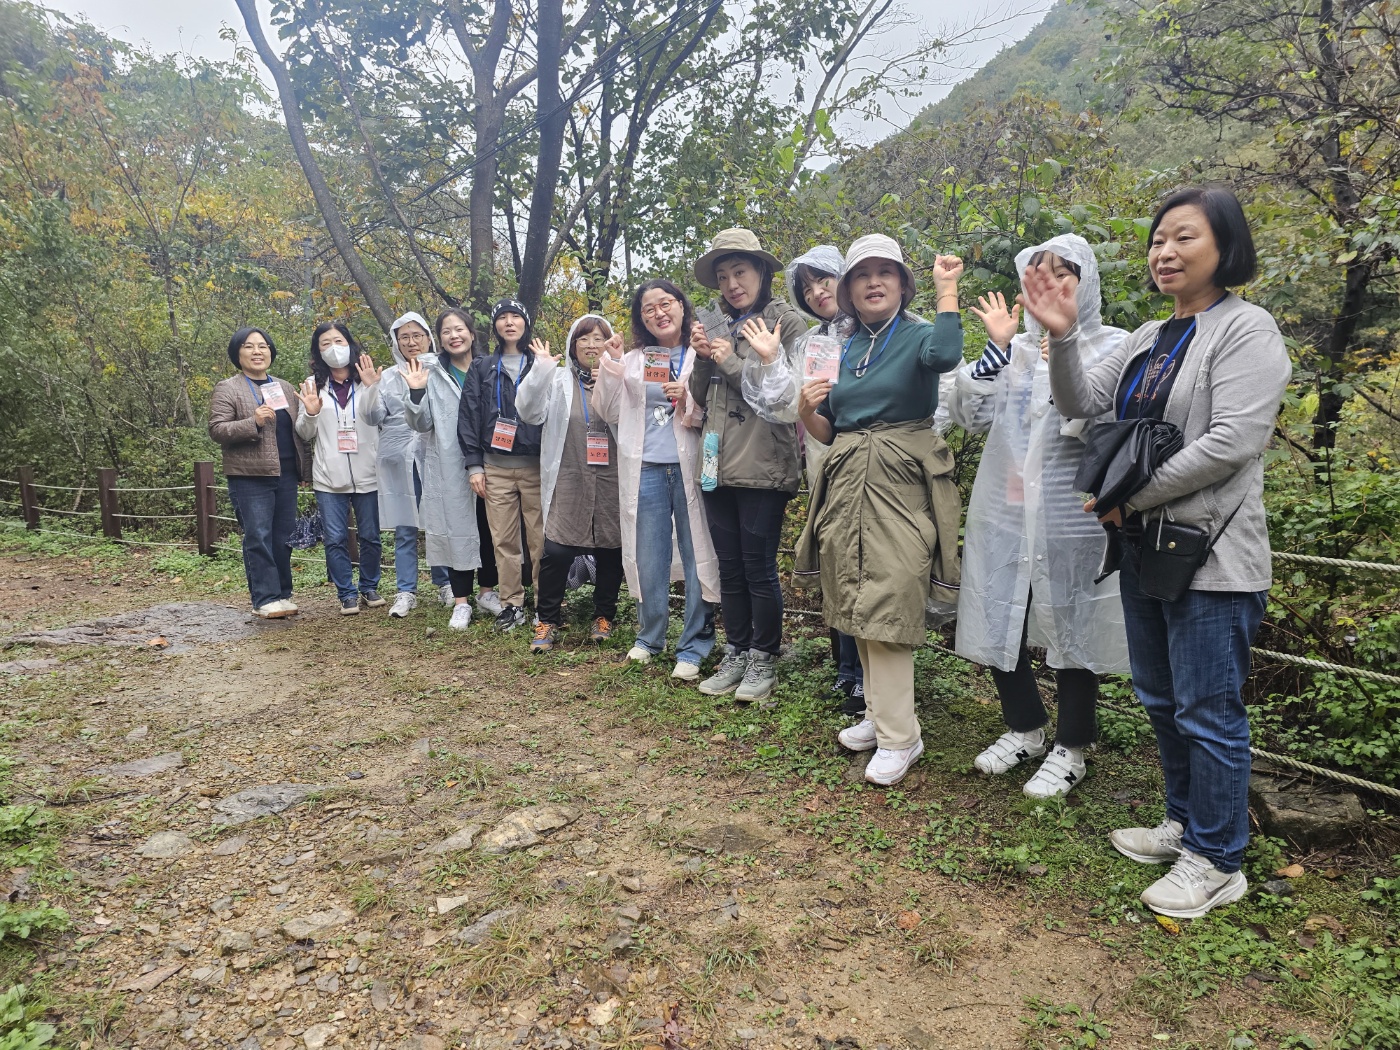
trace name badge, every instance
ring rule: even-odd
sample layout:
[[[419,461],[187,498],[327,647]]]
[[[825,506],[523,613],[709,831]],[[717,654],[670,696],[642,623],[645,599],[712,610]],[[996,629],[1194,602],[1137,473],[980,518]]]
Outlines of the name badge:
[[[607,466],[609,462],[609,440],[607,434],[586,434],[586,463],[592,465]]]
[[[671,362],[669,353],[665,351],[647,351],[645,355],[644,381],[648,382],[665,383],[671,381]]]
[[[278,381],[261,385],[263,402],[266,406],[275,410],[287,410],[289,407],[285,392]]]
[[[501,451],[512,451],[517,429],[517,422],[498,419],[495,424],[490,448]]]
[[[337,452],[342,453],[348,453],[352,454],[358,452],[358,433],[353,429],[340,429],[337,433]]]

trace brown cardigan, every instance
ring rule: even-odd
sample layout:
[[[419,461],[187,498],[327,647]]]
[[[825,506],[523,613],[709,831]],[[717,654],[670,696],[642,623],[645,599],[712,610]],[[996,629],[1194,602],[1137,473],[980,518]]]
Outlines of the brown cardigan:
[[[225,476],[280,476],[280,464],[275,423],[259,427],[253,417],[258,404],[242,372],[218,383],[212,393],[208,429],[209,436],[223,448],[223,471]],[[311,456],[306,442],[293,430],[301,478],[308,481],[311,477]],[[294,387],[286,381],[278,379],[288,402],[288,411],[294,425],[302,407]]]

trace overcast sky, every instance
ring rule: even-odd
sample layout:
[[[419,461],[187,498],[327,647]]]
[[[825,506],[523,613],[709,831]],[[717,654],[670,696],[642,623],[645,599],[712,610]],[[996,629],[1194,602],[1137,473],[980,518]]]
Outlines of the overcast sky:
[[[886,124],[843,128],[848,137],[864,142],[875,142],[906,123],[920,108],[945,96],[953,81],[969,75],[999,51],[1024,37],[1054,2],[1050,0],[900,0],[930,35],[952,26],[996,22],[996,28],[980,35],[984,38],[960,49],[956,56],[958,68],[949,70],[944,83],[926,84],[916,99],[885,100]],[[81,16],[119,39],[145,43],[158,52],[179,51],[214,59],[231,59],[234,45],[220,39],[219,32],[226,23],[242,29],[242,20],[233,0],[88,0],[40,0],[50,6],[71,15]],[[900,32],[873,43],[876,49],[897,46],[905,33]],[[260,10],[267,13],[272,4],[259,3]],[[1009,12],[1024,12],[1007,18]]]

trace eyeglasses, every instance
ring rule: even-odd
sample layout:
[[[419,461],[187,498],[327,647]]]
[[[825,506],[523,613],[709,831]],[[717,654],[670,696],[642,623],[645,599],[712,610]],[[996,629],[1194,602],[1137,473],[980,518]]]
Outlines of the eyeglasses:
[[[418,342],[425,341],[427,337],[424,333],[416,332],[411,333],[401,333],[397,336],[400,343],[407,342]]]
[[[643,308],[641,311],[643,318],[653,318],[663,313],[667,313],[674,307],[678,305],[678,300],[672,298],[668,298],[653,303],[649,306]]]

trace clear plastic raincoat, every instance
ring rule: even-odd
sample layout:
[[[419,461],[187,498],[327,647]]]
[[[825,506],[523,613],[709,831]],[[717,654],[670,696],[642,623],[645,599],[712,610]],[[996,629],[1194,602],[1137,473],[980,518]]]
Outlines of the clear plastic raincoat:
[[[422,527],[426,535],[426,559],[429,565],[444,565],[462,572],[481,567],[480,540],[477,522],[476,497],[470,490],[465,462],[457,436],[457,428],[461,390],[450,371],[436,354],[424,354],[418,359],[428,368],[428,382],[423,398],[415,405],[405,392],[404,415],[407,425],[421,437],[424,453],[420,473],[423,485],[423,495],[420,508]]]
[[[1129,664],[1116,575],[1095,586],[1105,535],[1094,515],[1084,513],[1072,483],[1083,451],[1083,436],[1094,421],[1067,421],[1051,403],[1048,366],[1040,356],[1041,327],[1027,314],[1025,332],[1013,338],[1010,361],[991,381],[972,378],[973,363],[960,368],[948,407],[952,420],[969,432],[988,434],[967,511],[955,651],[974,662],[1011,672],[1016,666],[1024,625],[1029,646],[1046,648],[1051,668],[1084,668],[1100,674],[1128,672]],[[1023,272],[1035,252],[1048,251],[1080,267],[1077,301],[1085,367],[1107,356],[1128,334],[1102,324],[1100,283],[1095,258],[1086,240],[1074,235],[1062,235],[1016,256],[1017,272]]]
[[[391,348],[396,364],[385,370],[381,378],[381,399],[386,413],[381,425],[378,451],[379,511],[381,529],[388,530],[403,527],[419,528],[419,515],[413,480],[413,467],[418,466],[420,479],[424,481],[425,444],[420,435],[407,425],[404,406],[409,402],[409,390],[400,370],[406,359],[398,347],[398,330],[408,322],[416,323],[427,332],[430,346],[420,357],[424,362],[437,351],[431,326],[419,313],[409,311],[394,321],[391,327]],[[429,564],[441,564],[430,559]]]

